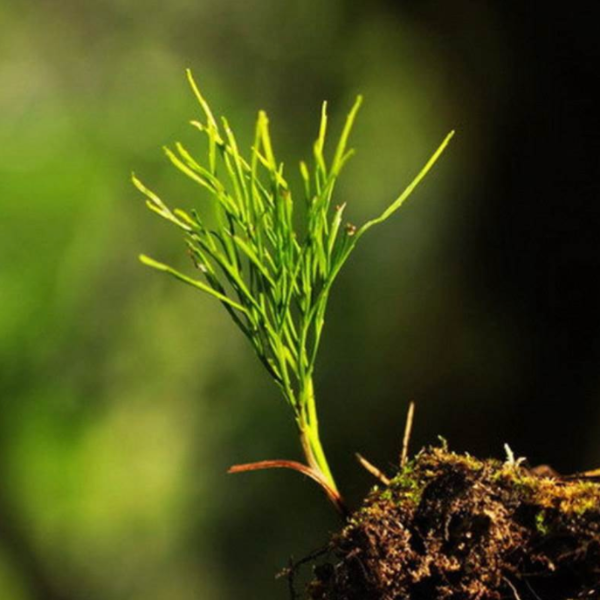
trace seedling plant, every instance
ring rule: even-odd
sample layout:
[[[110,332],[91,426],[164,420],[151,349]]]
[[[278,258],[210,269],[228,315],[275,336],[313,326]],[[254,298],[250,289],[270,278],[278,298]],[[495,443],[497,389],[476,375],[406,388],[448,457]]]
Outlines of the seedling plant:
[[[313,146],[311,163],[299,162],[302,190],[293,192],[284,172],[284,165],[276,158],[270,136],[268,116],[262,110],[258,113],[252,146],[248,154],[243,153],[227,120],[216,118],[188,69],[187,78],[203,113],[203,121],[190,122],[207,141],[206,157],[199,161],[180,142],[165,150],[166,156],[178,170],[206,191],[212,200],[212,217],[205,211],[173,209],[134,175],[133,183],[145,195],[148,208],[181,230],[197,273],[191,276],[145,255],[139,256],[142,262],[216,298],[221,303],[252,346],[258,358],[279,389],[293,413],[306,463],[276,460],[232,467],[232,472],[275,467],[293,468],[311,477],[322,486],[329,498],[343,514],[345,508],[321,444],[314,385],[314,374],[325,321],[325,314],[333,283],[358,242],[369,229],[385,221],[397,211],[430,170],[446,147],[454,132],[449,134],[407,188],[377,217],[358,227],[344,221],[345,203],[335,204],[332,197],[341,172],[354,151],[348,147],[349,137],[362,101],[359,95],[350,111],[332,153],[325,151],[328,128],[327,104],[323,103],[317,139]]]

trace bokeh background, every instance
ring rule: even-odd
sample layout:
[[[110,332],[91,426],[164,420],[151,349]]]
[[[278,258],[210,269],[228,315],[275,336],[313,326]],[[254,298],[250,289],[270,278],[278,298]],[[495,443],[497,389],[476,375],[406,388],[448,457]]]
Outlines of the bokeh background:
[[[257,108],[269,111],[278,155],[290,166],[309,155],[322,99],[328,99],[337,125],[359,91],[367,98],[352,141],[358,150],[338,191],[356,224],[379,212],[404,187],[450,128],[458,131],[450,149],[404,210],[367,238],[344,269],[332,299],[317,381],[323,438],[338,479],[351,504],[357,504],[373,482],[354,462],[355,450],[387,470],[397,459],[408,400],[418,403],[412,448],[446,437],[453,449],[502,458],[505,441],[520,455],[567,472],[600,466],[600,331],[599,322],[600,210],[598,200],[597,34],[592,14],[520,2],[299,0],[113,0],[2,1],[0,11],[0,598],[8,600],[223,600],[288,598],[286,583],[273,577],[293,555],[298,558],[324,544],[338,519],[314,485],[291,471],[226,476],[229,464],[300,456],[290,413],[220,305],[138,264],[140,251],[188,267],[178,234],[149,213],[128,179],[132,170],[177,204],[201,202],[201,195],[167,164],[159,147],[180,139],[197,143],[187,121],[199,114],[183,71],[190,66],[211,102],[249,141]]]

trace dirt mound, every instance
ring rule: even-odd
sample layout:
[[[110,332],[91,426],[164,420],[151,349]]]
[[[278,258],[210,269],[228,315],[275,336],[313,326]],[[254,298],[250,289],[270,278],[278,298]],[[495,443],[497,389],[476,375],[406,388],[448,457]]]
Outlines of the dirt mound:
[[[514,462],[484,461],[452,453],[443,448],[425,449],[393,479],[388,487],[373,490],[360,510],[355,513],[344,530],[332,539],[330,561],[315,568],[315,580],[308,586],[311,600],[558,600],[600,598],[600,483],[592,480],[540,476]]]

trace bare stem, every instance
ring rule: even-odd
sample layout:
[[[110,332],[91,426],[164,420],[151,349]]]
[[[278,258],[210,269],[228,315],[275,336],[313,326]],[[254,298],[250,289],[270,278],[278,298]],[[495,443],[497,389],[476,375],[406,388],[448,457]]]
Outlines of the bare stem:
[[[302,447],[308,464],[315,470],[320,473],[323,478],[332,489],[339,491],[333,477],[324,452],[320,439],[319,428],[314,391],[314,386],[311,378],[307,377],[303,383],[303,387],[301,391],[300,414],[297,420]]]

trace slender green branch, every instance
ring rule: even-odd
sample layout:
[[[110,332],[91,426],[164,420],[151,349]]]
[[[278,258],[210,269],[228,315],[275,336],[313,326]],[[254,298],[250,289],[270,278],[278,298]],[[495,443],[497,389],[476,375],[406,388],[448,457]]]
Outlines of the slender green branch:
[[[270,134],[268,116],[262,111],[258,112],[253,145],[245,158],[226,118],[217,120],[188,69],[187,76],[205,119],[190,123],[209,140],[205,160],[195,158],[179,143],[165,150],[166,156],[176,168],[211,197],[218,228],[210,230],[196,211],[173,210],[135,176],[133,182],[146,198],[151,210],[183,231],[192,261],[203,281],[146,256],[139,256],[143,263],[168,274],[218,299],[251,344],[264,367],[278,386],[293,412],[308,467],[313,478],[324,486],[330,498],[341,499],[321,443],[313,379],[329,296],[334,281],[359,240],[368,229],[388,219],[404,202],[433,166],[453,136],[451,132],[409,186],[381,215],[358,228],[343,224],[345,203],[331,208],[335,184],[344,166],[353,153],[348,147],[349,137],[362,102],[360,95],[349,112],[331,159],[326,156],[328,125],[327,104],[323,103],[317,138],[313,146],[313,166],[300,162],[306,218],[305,230],[299,232],[294,224],[295,202],[281,163],[277,161]]]

